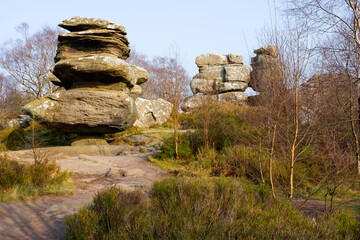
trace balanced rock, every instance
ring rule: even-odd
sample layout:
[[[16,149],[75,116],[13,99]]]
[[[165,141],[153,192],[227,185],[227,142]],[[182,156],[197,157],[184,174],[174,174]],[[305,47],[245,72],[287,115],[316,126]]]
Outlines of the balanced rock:
[[[49,78],[55,85],[60,86],[56,92],[25,105],[23,109],[28,115],[32,116],[43,125],[50,129],[67,132],[85,134],[99,134],[119,132],[131,127],[137,118],[137,111],[134,99],[142,93],[139,85],[147,81],[149,76],[145,69],[131,65],[125,61],[130,52],[129,43],[126,37],[126,31],[124,27],[105,20],[90,18],[75,17],[58,25],[72,32],[68,33],[61,33],[58,38],[59,42],[54,68]]]
[[[242,105],[247,99],[247,94],[243,92],[247,89],[251,76],[251,71],[250,67],[244,66],[242,56],[233,54],[223,55],[208,53],[209,54],[204,54],[197,57],[195,62],[199,68],[199,73],[195,75],[190,84],[191,90],[195,95],[185,99],[182,109],[186,112],[202,106],[204,101],[221,102],[227,101],[235,104]],[[198,93],[204,95],[196,95]]]
[[[149,100],[141,98],[137,98],[135,102],[138,114],[138,117],[134,125],[142,128],[146,128],[151,126],[151,125],[164,123],[170,116],[173,108],[173,104],[163,99],[151,100]]]
[[[277,58],[278,54],[278,50],[276,46],[268,45],[254,51],[257,55],[251,59],[251,65],[253,69],[250,85],[254,90],[260,92],[260,93],[274,88],[279,89],[281,88],[283,84],[282,69],[280,61]]]

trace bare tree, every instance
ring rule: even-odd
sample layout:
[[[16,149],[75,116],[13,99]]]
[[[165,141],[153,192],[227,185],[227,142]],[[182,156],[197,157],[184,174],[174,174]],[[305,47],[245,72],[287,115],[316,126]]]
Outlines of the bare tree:
[[[349,86],[353,87],[353,83],[359,79],[360,75],[360,34],[360,2],[357,0],[340,0],[336,1],[328,0],[292,0],[293,7],[292,12],[296,14],[300,14],[310,21],[313,32],[320,36],[322,40],[330,36],[336,40],[336,44],[326,45],[322,43],[318,43],[318,49],[332,54],[333,63],[337,62],[332,66],[336,66],[335,72],[341,71],[348,75]],[[359,108],[356,110],[355,106],[359,104],[360,100],[359,84],[356,84],[355,89],[356,96],[352,95],[354,89],[350,89],[349,95],[351,96],[347,113],[350,125],[356,152],[355,157],[358,168],[358,174],[360,174],[360,144],[359,140],[360,112]],[[358,111],[357,115],[354,111]],[[354,98],[357,98],[356,102]]]
[[[1,50],[0,59],[0,66],[6,71],[10,78],[20,84],[20,85],[25,92],[30,94],[37,98],[39,98],[53,91],[55,87],[50,83],[48,78],[49,70],[54,64],[54,57],[56,53],[57,41],[57,36],[59,33],[59,29],[55,28],[45,27],[32,35],[29,34],[29,25],[23,22],[17,29],[18,32],[22,34],[22,38],[7,42]]]

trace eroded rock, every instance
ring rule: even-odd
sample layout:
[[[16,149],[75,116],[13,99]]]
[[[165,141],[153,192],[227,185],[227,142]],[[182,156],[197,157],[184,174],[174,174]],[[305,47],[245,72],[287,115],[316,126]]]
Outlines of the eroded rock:
[[[137,110],[138,116],[138,117],[134,125],[140,127],[145,128],[155,124],[161,124],[165,122],[170,116],[172,111],[173,105],[169,102],[163,99],[151,100],[149,100],[141,98],[137,98],[135,102]]]

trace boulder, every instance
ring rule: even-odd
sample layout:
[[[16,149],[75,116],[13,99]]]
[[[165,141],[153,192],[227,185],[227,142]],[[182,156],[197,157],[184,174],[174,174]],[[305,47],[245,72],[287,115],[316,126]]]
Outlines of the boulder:
[[[225,67],[225,75],[224,77],[225,81],[239,81],[247,83],[251,82],[250,81],[251,70],[250,67],[239,65],[229,65]]]
[[[34,115],[36,120],[49,129],[66,132],[84,134],[95,134],[112,133],[122,131],[132,126],[136,119],[137,113],[134,100],[124,91],[100,91],[89,89],[81,89],[74,89],[58,91],[46,97],[41,98],[30,103],[24,106],[23,109],[28,115]]]
[[[114,57],[105,56],[101,55],[94,55],[94,56],[72,59],[67,59],[61,60],[55,64],[53,74],[60,79],[64,86],[68,88],[71,87],[72,83],[76,81],[94,81],[107,83],[118,82],[123,82],[132,86],[136,84],[137,80],[135,73],[132,66],[124,60]]]
[[[115,30],[125,35],[127,34],[126,29],[122,26],[113,22],[108,21],[106,20],[95,18],[86,18],[76,16],[72,18],[67,20],[62,21],[59,25],[61,27],[70,31],[81,31],[91,29],[102,29]]]
[[[225,92],[227,93],[223,93],[215,95],[195,95],[188,97],[185,99],[183,104],[182,104],[181,108],[184,112],[188,112],[193,111],[198,108],[205,107],[203,106],[229,102],[238,105],[245,105],[248,97],[247,93],[241,92]]]
[[[128,58],[130,53],[129,42],[127,38],[123,35],[115,31],[111,30],[105,30],[103,29],[95,30],[91,29],[93,30],[88,30],[79,32],[61,33],[58,39],[59,41],[57,53],[55,59],[55,63],[63,59],[75,58],[84,57],[88,56],[92,54],[99,54],[111,56],[120,58],[124,60]]]
[[[204,79],[209,80],[215,80],[222,81],[224,80],[225,70],[224,66],[210,66],[206,65],[199,68],[199,73],[194,76],[194,78]]]
[[[259,55],[263,54],[264,55],[268,55],[274,58],[277,58],[278,56],[278,48],[276,46],[272,45],[267,45],[265,46],[264,46],[258,49],[254,50],[254,53]]]
[[[173,105],[169,102],[163,99],[151,100],[149,100],[141,98],[137,98],[135,101],[136,106],[138,114],[137,120],[134,124],[134,126],[145,128],[150,127],[151,125],[164,123],[170,116],[172,112]]]
[[[216,85],[216,81],[214,80],[210,80],[194,78],[195,79],[192,79],[190,86],[193,93],[195,94],[199,93],[210,94],[216,94],[217,92]]]
[[[269,89],[278,89],[285,88],[283,81],[282,72],[282,67],[280,61],[274,56],[277,56],[277,48],[274,46],[266,46],[254,51],[258,55],[251,59],[251,65],[253,69],[251,76],[251,80],[249,85],[256,91],[260,92],[266,91]]]
[[[197,57],[196,58],[195,62],[198,67],[208,65],[223,65],[230,64],[226,55],[221,55],[210,53],[207,54],[203,54]]]
[[[222,83],[222,84],[219,88],[218,92],[221,93],[233,91],[238,91],[242,92],[246,90],[248,86],[248,84],[241,81],[231,81],[233,82],[228,82]]]

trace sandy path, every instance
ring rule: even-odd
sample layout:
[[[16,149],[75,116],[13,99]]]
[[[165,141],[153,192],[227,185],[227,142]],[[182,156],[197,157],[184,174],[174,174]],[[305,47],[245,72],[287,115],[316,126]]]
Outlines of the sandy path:
[[[62,169],[67,169],[73,173],[73,179],[76,184],[73,195],[67,196],[44,196],[32,201],[11,203],[7,204],[4,203],[0,204],[0,240],[17,239],[64,239],[65,230],[65,226],[63,221],[64,217],[75,212],[81,207],[90,203],[94,195],[102,189],[115,185],[127,189],[148,189],[155,180],[158,180],[165,176],[164,172],[150,164],[147,160],[148,154],[144,154],[117,156],[112,155],[107,156],[101,155],[90,156],[85,154],[80,154],[77,150],[76,154],[67,152],[57,155],[56,161]],[[31,161],[29,150],[24,151],[12,152],[12,158],[24,161]]]

